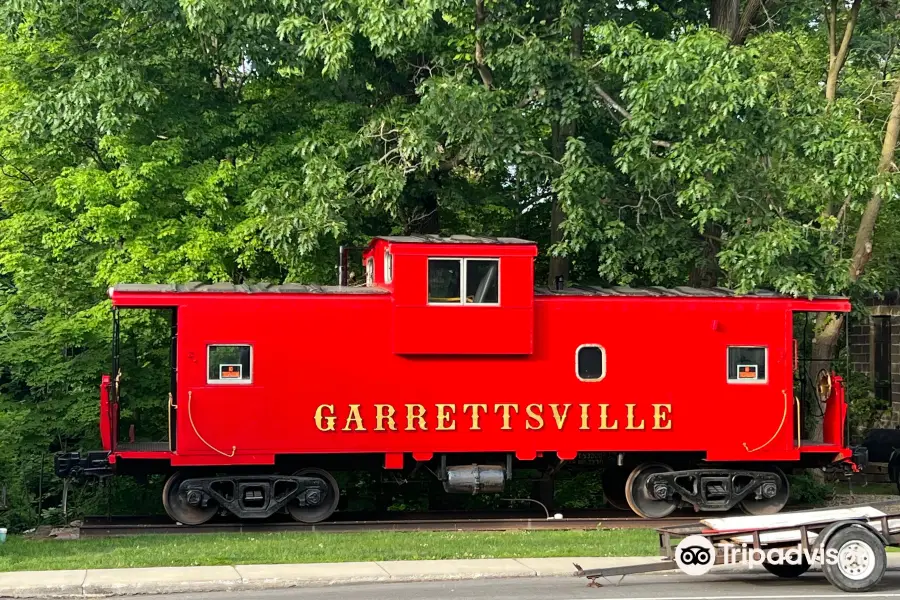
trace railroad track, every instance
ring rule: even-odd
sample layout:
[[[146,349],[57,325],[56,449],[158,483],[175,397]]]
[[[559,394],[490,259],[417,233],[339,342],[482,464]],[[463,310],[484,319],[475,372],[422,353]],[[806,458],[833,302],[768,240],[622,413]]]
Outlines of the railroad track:
[[[184,526],[173,522],[166,517],[95,516],[86,518],[80,528],[80,537],[106,537],[156,534],[272,533],[277,532],[317,532],[340,533],[372,531],[495,531],[518,530],[579,530],[641,528],[655,528],[696,522],[705,517],[722,517],[743,515],[738,510],[725,513],[695,513],[685,510],[661,519],[644,519],[621,511],[603,510],[575,510],[566,512],[571,516],[561,519],[549,519],[529,513],[516,512],[488,513],[459,512],[439,513],[401,513],[375,516],[370,513],[336,513],[335,519],[317,524],[306,524],[288,520],[286,516],[277,516],[264,521],[215,521],[198,526]],[[890,506],[899,506],[897,501],[886,501],[851,506],[868,506],[885,510]],[[832,508],[848,508],[852,505],[846,505]],[[798,510],[811,510],[807,507]]]
[[[233,522],[209,523],[198,526],[185,526],[161,519],[139,519],[95,517],[87,517],[80,528],[80,537],[105,537],[156,534],[266,533],[279,532],[313,532],[342,533],[372,531],[495,531],[518,530],[585,530],[623,528],[654,528],[697,521],[698,516],[673,516],[662,519],[645,519],[634,516],[600,516],[547,519],[543,517],[500,517],[468,518],[458,515],[421,518],[414,516],[368,520],[342,519],[313,524],[307,524],[290,521]]]

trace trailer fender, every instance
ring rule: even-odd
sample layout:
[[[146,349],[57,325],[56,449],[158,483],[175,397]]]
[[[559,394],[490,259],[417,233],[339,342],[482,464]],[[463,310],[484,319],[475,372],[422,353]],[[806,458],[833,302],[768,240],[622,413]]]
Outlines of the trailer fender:
[[[819,548],[824,548],[831,537],[839,531],[848,527],[858,527],[867,529],[879,538],[885,546],[890,545],[885,536],[866,522],[857,520],[841,520],[830,524],[818,535],[812,546],[813,551]]]

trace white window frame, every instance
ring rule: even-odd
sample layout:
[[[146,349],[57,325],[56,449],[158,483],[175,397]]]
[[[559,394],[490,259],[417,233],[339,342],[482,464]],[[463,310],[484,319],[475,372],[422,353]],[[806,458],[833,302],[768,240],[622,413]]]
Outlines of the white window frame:
[[[574,363],[575,367],[575,374],[577,379],[584,382],[593,383],[603,381],[607,375],[607,353],[605,347],[599,344],[592,343],[578,345],[575,351],[575,359]],[[592,379],[586,379],[581,377],[579,371],[579,354],[582,349],[590,347],[600,349],[602,356],[602,366],[603,372],[600,378]]]
[[[726,347],[726,378],[728,384],[752,385],[757,384],[767,384],[769,375],[769,357],[768,346],[764,345],[745,345],[731,344]],[[738,349],[764,349],[764,354],[765,378],[748,380],[737,378],[731,378],[729,371],[729,350],[733,348]]]
[[[207,351],[206,374],[207,384],[212,385],[249,385],[253,383],[254,372],[253,370],[254,354],[253,345],[246,343],[216,342],[207,344]],[[250,349],[249,371],[250,379],[210,379],[209,374],[209,367],[211,363],[211,358],[210,353],[213,346],[246,347]]]
[[[502,301],[501,292],[501,261],[499,257],[448,257],[434,256],[428,258],[428,271],[426,274],[426,298],[430,298],[430,263],[433,261],[442,261],[455,260],[460,262],[460,302],[427,302],[427,306],[470,307],[499,307]],[[468,261],[496,262],[497,268],[498,301],[490,303],[466,303],[465,300],[467,296],[467,265]]]
[[[392,282],[393,274],[393,267],[392,254],[388,248],[385,248],[384,255],[384,281],[387,285]]]
[[[366,271],[366,287],[373,287],[375,282],[374,262],[374,258],[371,256],[367,258],[365,267]]]

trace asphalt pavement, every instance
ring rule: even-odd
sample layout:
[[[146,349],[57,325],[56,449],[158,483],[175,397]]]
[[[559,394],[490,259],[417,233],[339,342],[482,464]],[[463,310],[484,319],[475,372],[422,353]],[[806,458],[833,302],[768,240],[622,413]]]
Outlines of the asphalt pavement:
[[[712,575],[693,577],[679,573],[629,576],[616,586],[614,581],[600,588],[587,587],[583,579],[558,577],[484,579],[461,581],[386,583],[297,588],[263,591],[225,592],[160,596],[145,596],[144,599],[189,600],[571,600],[601,600],[627,598],[631,600],[713,600],[717,599],[750,600],[855,598],[862,600],[900,599],[900,572],[888,572],[877,589],[865,594],[849,594],[832,587],[821,573],[808,573],[796,580],[782,580],[762,571],[757,573]]]

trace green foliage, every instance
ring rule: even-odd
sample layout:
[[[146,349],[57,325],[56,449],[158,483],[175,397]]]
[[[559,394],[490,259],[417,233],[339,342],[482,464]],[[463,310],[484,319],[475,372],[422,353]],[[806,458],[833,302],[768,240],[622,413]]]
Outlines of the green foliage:
[[[835,491],[834,486],[826,483],[817,479],[811,474],[807,472],[788,476],[790,487],[790,495],[789,502],[793,504],[798,504],[806,506],[820,507],[833,498]]]
[[[10,506],[1,518],[20,527],[35,523],[41,507],[59,505],[61,482],[38,476],[56,450],[97,447],[97,383],[109,363],[110,321],[105,289],[116,282],[255,281],[330,282],[338,244],[360,244],[373,234],[427,232],[510,235],[539,241],[538,282],[546,278],[550,254],[568,256],[572,278],[586,283],[768,287],[799,295],[864,291],[889,284],[897,274],[897,172],[875,177],[875,167],[898,64],[896,11],[865,2],[835,103],[827,105],[822,88],[829,52],[820,2],[792,2],[741,46],[707,27],[709,2],[484,1],[485,19],[476,24],[475,2],[200,0],[82,1],[18,0],[0,5],[0,461],[0,484],[7,484]],[[164,324],[156,314],[133,315],[124,325],[123,418],[145,440],[165,434]],[[855,227],[873,188],[886,199],[868,275],[855,287],[848,286],[847,265]],[[84,488],[72,492],[71,515],[90,512],[135,495]],[[551,206],[563,211],[562,239],[550,244]]]

